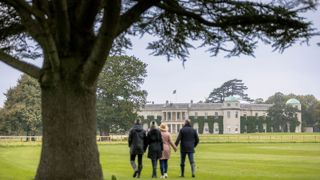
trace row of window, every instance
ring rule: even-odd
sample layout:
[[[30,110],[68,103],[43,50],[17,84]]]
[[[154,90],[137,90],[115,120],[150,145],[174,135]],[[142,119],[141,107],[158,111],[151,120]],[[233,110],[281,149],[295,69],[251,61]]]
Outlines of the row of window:
[[[230,107],[232,105],[229,103],[227,103],[227,106]],[[235,103],[235,106],[238,106],[238,103]]]
[[[195,119],[199,118],[198,117],[198,112],[195,112]],[[205,114],[204,118],[207,119],[208,118],[208,114],[206,111]],[[218,116],[218,112],[215,112],[214,115],[216,119]]]
[[[231,111],[227,111],[227,118],[231,118]],[[239,117],[239,113],[237,110],[235,113],[235,118],[238,118]],[[205,111],[205,117],[204,115],[205,119],[207,119],[208,115],[207,111],[206,113]],[[197,120],[198,114],[198,112],[195,112],[195,117]],[[213,116],[218,117],[218,112],[215,112],[215,115]],[[257,116],[260,114],[256,113],[255,112],[255,116]],[[248,116],[246,115],[248,114],[243,114],[244,117]],[[266,116],[266,113],[263,113],[263,116]]]
[[[163,119],[169,121],[174,120],[172,121],[178,120],[182,120],[186,119],[186,113],[184,112],[163,112]]]
[[[227,111],[227,118],[231,118],[231,112],[229,111]],[[235,116],[235,118],[238,118],[238,111],[236,111]]]
[[[184,112],[163,112],[163,120],[171,121],[172,120],[182,120],[186,119],[186,113]],[[231,111],[227,111],[227,118],[231,118]],[[239,113],[237,110],[235,113],[235,118],[237,118],[239,117]],[[195,112],[194,115],[195,119],[199,118],[198,117],[198,112]],[[218,112],[215,112],[214,115],[215,118],[218,118],[219,114]],[[205,112],[204,117],[206,120],[208,117],[208,112]],[[255,112],[255,116],[257,116],[260,114],[256,113]],[[264,113],[263,112],[263,116],[265,116],[268,114]],[[244,117],[247,117],[247,114],[243,114]],[[157,117],[155,114],[154,119],[158,118]]]

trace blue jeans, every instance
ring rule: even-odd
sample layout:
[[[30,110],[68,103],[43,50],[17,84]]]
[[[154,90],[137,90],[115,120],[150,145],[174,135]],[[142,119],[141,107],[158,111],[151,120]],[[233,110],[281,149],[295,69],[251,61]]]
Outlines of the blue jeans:
[[[164,173],[167,173],[168,167],[168,159],[162,159],[164,160],[160,160],[160,167],[161,175],[164,175]]]
[[[188,157],[190,164],[194,164],[194,153],[190,152],[181,152],[180,154],[181,160],[180,158],[181,162],[180,160],[181,164],[179,165],[183,167],[185,166],[185,164],[186,155],[188,155]]]

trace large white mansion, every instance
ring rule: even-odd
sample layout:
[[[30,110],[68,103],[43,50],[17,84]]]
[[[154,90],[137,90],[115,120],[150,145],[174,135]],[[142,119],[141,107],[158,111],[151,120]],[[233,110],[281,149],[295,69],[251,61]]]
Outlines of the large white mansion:
[[[190,119],[193,126],[200,134],[207,134],[211,133],[216,134],[234,134],[250,132],[279,132],[283,131],[288,132],[301,132],[301,112],[296,113],[296,119],[300,122],[298,126],[287,124],[286,129],[282,129],[277,125],[270,125],[266,118],[268,109],[273,105],[271,104],[250,104],[240,103],[237,98],[230,96],[232,97],[227,97],[223,103],[193,103],[192,101],[189,103],[169,103],[168,101],[164,104],[146,104],[138,114],[144,119],[144,128],[147,129],[150,121],[155,119],[158,123],[163,122],[167,123],[170,133],[177,133],[182,127],[185,119]],[[289,99],[286,103],[287,105],[291,105],[301,110],[301,105],[299,101],[295,99]]]

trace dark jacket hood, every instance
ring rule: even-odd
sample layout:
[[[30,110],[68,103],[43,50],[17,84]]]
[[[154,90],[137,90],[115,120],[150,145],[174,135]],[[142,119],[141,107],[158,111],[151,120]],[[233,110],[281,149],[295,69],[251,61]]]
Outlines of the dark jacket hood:
[[[137,131],[135,132],[139,132],[143,131],[143,128],[141,124],[136,124],[133,126],[133,130]]]

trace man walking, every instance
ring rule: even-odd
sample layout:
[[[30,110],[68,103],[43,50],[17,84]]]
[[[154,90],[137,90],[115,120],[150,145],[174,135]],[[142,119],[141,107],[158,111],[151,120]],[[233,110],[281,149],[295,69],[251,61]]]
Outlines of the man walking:
[[[147,147],[147,139],[146,132],[143,128],[141,124],[140,120],[136,120],[135,124],[131,130],[130,129],[128,140],[128,144],[130,148],[130,162],[132,167],[134,171],[133,177],[136,178],[140,178],[140,176],[142,169],[142,158],[145,151]],[[136,156],[138,156],[138,169],[135,162],[135,161]]]
[[[194,158],[195,148],[198,144],[199,142],[199,138],[197,132],[191,127],[191,123],[190,120],[186,120],[184,126],[180,131],[175,143],[176,146],[178,146],[180,142],[180,155],[181,159],[180,163],[181,173],[180,177],[184,177],[184,174],[185,160],[187,154],[190,164],[192,173],[192,177],[195,177],[195,163]]]

